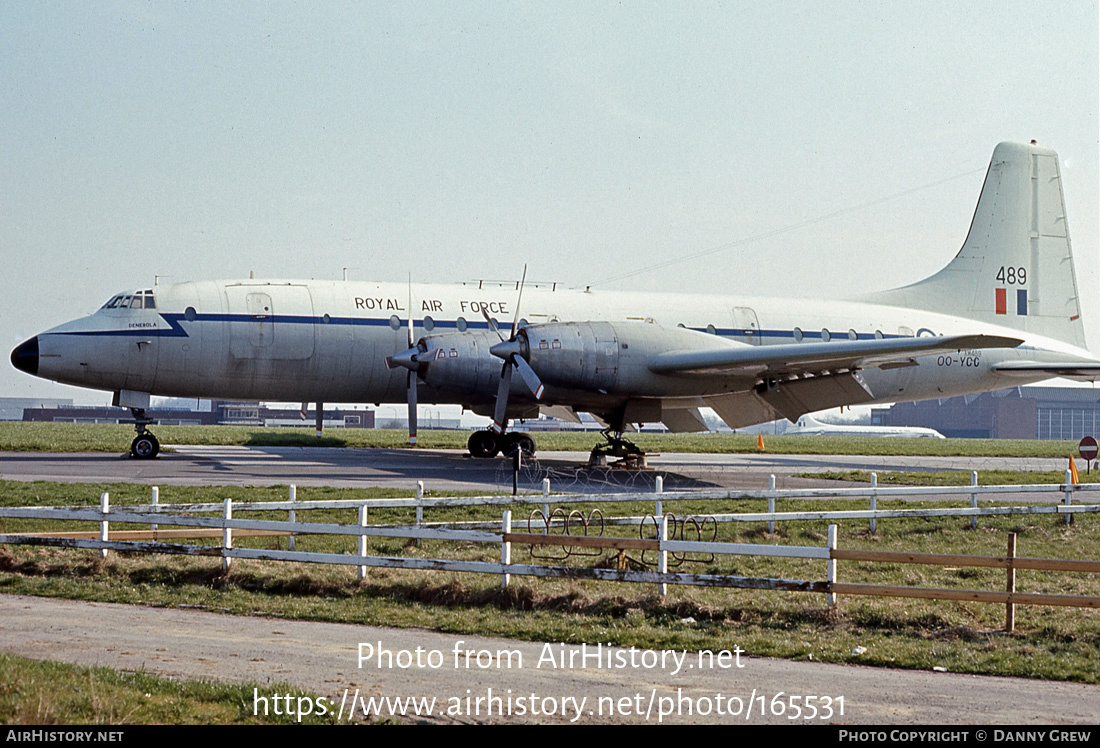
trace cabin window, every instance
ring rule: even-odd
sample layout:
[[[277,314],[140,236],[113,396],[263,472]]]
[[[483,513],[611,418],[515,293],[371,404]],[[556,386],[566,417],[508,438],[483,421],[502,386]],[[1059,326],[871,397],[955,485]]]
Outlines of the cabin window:
[[[876,339],[880,340],[884,338],[884,335],[881,330],[876,330],[874,334]]]
[[[462,317],[458,317],[456,321],[456,328],[458,332],[465,332],[468,328],[468,324],[466,319]]]
[[[793,331],[793,337],[796,342],[802,342],[804,336],[803,332],[799,327],[795,327]]]
[[[706,329],[709,334],[716,335],[717,333],[716,327],[712,324],[708,324]]]
[[[854,329],[850,329],[848,332],[848,338],[853,341],[858,339],[858,335]]]
[[[331,323],[331,319],[330,315],[326,313],[327,314],[324,314],[322,319],[325,324],[327,324]]]
[[[197,318],[197,313],[194,307],[189,306],[185,309],[184,316],[187,321],[193,321]]]
[[[400,318],[396,315],[391,315],[389,320],[389,324],[392,330],[396,331],[401,328],[401,322]]]
[[[430,316],[425,316],[422,321],[423,327],[426,332],[430,332],[434,330],[435,324],[434,319]]]
[[[826,329],[822,329],[821,334],[821,340],[824,342],[828,342],[831,340],[831,336],[830,332]]]

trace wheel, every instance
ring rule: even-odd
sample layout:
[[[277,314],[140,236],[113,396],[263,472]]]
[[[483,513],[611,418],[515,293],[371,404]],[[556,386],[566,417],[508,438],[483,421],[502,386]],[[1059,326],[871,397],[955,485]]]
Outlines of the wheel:
[[[489,431],[475,431],[468,440],[468,449],[471,455],[476,458],[485,459],[493,457],[500,451],[496,434]]]
[[[159,442],[154,435],[148,433],[146,434],[137,436],[133,441],[130,449],[132,457],[140,459],[152,459],[158,455],[160,448]]]
[[[514,432],[505,436],[506,442],[502,450],[507,455],[512,455],[515,449],[519,448],[523,457],[530,457],[534,455],[536,450],[536,445],[534,439],[529,435],[525,433]]]

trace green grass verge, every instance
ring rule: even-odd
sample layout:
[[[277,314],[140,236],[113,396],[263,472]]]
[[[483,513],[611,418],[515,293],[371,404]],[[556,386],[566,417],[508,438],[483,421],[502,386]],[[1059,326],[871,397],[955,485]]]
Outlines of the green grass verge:
[[[0,724],[11,725],[240,724],[294,724],[298,718],[274,714],[274,709],[269,709],[267,716],[254,714],[254,688],[259,689],[261,695],[291,694],[293,703],[300,697],[316,698],[292,686],[272,684],[261,685],[169,680],[141,672],[122,672],[103,667],[90,668],[36,660],[0,653]],[[308,715],[300,720],[304,724],[335,724],[333,716]]]
[[[514,577],[512,587],[501,591],[498,576],[370,568],[366,581],[356,581],[354,568],[236,560],[229,574],[222,573],[219,559],[113,553],[105,563],[90,551],[14,546],[0,550],[0,592],[139,604],[202,606],[230,613],[395,626],[420,626],[448,632],[501,636],[536,641],[599,642],[658,649],[731,649],[737,644],[750,655],[825,661],[1092,682],[1100,682],[1100,621],[1093,611],[1068,608],[1018,607],[1016,634],[1002,635],[1004,608],[998,605],[902,599],[847,597],[838,610],[830,610],[820,594],[673,587],[663,599],[648,585]],[[1002,556],[1008,531],[1018,533],[1019,556],[1095,559],[1100,543],[1100,521],[1085,515],[1069,527],[1053,516],[981,518],[978,530],[969,530],[969,521],[949,518],[880,520],[875,535],[860,521],[840,522],[840,547]],[[841,581],[973,589],[1004,589],[1004,570],[850,563],[841,563]],[[110,491],[113,505],[149,501],[146,487],[0,482],[3,504],[95,504],[100,491]],[[720,556],[683,567],[684,571],[813,580],[824,578],[824,562]],[[720,541],[824,546],[826,522],[793,522],[769,535],[762,525],[724,524],[718,529]],[[425,540],[420,548],[397,539],[371,539],[372,554],[491,560],[499,557],[498,546]],[[1030,572],[1018,572],[1019,591],[1100,596],[1097,575]],[[242,501],[285,498],[285,488],[210,489],[162,487],[161,502],[189,502],[229,496]],[[763,500],[722,503],[665,502],[665,511],[680,514],[763,510]],[[500,508],[429,509],[426,520],[500,519]],[[309,536],[298,538],[300,550],[351,553],[355,542],[346,538]],[[299,499],[374,497],[377,490],[299,488]],[[371,523],[408,522],[411,510],[371,510]],[[311,521],[354,522],[351,511],[309,512]],[[238,545],[285,548],[286,539],[242,538]],[[0,532],[32,531],[32,520],[1,520]],[[814,509],[863,507],[865,502],[813,501]],[[605,515],[644,513],[643,506],[604,506]],[[583,565],[607,564],[607,559],[575,557],[563,563]],[[512,558],[519,563],[532,561],[529,549],[516,546]],[[805,502],[779,501],[779,511],[805,508]],[[515,528],[520,531],[527,510],[517,509]],[[880,501],[880,509],[907,506],[904,502]],[[624,528],[609,528],[609,534],[632,534]]]
[[[947,456],[1064,457],[1076,453],[1076,442],[1062,441],[971,439],[937,439],[789,436],[765,436],[765,451],[780,454],[853,454]],[[406,431],[388,429],[329,429],[323,439],[318,440],[311,429],[216,426],[157,426],[152,429],[163,444],[278,446],[315,446],[377,448],[408,448]],[[0,422],[0,451],[127,452],[135,431],[127,425]],[[757,436],[738,434],[664,434],[640,433],[629,437],[648,452],[757,453]],[[597,433],[541,432],[534,434],[540,451],[588,451],[602,439]],[[422,430],[418,436],[420,447],[432,449],[465,449],[469,431]]]

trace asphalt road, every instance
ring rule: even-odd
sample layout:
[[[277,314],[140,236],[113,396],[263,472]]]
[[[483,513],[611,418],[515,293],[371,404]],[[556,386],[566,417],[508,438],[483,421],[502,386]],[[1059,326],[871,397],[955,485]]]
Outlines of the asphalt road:
[[[274,695],[286,692],[273,684],[288,682],[329,699],[324,708],[347,713],[353,700],[361,711],[364,699],[423,697],[436,700],[431,716],[405,713],[406,720],[452,723],[494,723],[709,724],[795,724],[821,722],[844,724],[1015,724],[1095,725],[1100,714],[1100,686],[932,672],[907,671],[767,659],[733,651],[713,663],[680,653],[588,649],[585,661],[579,647],[447,634],[418,629],[396,629],[225,615],[211,612],[0,595],[0,648],[19,655],[194,679],[210,678],[259,684],[252,705],[274,709]],[[808,720],[807,697],[812,697],[818,716]],[[382,716],[393,716],[394,702],[382,702]],[[793,695],[804,717],[791,720]],[[823,720],[827,702],[833,716]]]

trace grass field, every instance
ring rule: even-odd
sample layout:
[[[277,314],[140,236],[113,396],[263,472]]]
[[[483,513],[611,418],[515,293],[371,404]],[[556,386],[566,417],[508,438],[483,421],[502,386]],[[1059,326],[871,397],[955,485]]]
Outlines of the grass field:
[[[1076,454],[1077,444],[1068,441],[836,437],[786,436],[764,436],[766,451],[779,454],[854,454],[1004,457],[1066,457]],[[323,439],[315,438],[312,429],[217,426],[157,426],[152,429],[163,444],[279,446],[315,446],[372,448],[408,448],[408,437],[405,431],[388,429],[329,429]],[[0,422],[0,451],[40,451],[73,452],[91,451],[126,452],[134,435],[133,427],[127,425]],[[648,452],[757,453],[757,436],[738,434],[671,434],[641,433],[629,437]],[[597,433],[541,432],[534,435],[540,450],[588,451],[602,439]],[[465,449],[468,431],[421,430],[419,436],[419,447],[433,449]]]
[[[266,694],[274,692],[291,694],[296,704],[298,696],[309,695],[291,686],[267,684],[228,684],[163,679],[146,673],[121,672],[107,668],[91,668],[37,661],[0,653],[0,724],[48,725],[209,724],[295,724],[297,719],[272,710],[265,716],[253,715],[254,686]],[[334,716],[307,715],[300,721],[305,724],[334,724]]]

